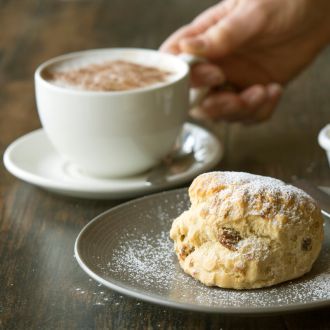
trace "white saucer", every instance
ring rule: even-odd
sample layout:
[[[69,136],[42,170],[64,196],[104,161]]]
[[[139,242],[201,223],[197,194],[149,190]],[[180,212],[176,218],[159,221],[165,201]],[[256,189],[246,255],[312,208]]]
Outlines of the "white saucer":
[[[216,137],[208,131],[194,124],[186,123],[183,129],[191,134],[194,139],[194,150],[197,160],[186,171],[179,174],[169,175],[166,182],[160,185],[153,185],[146,181],[148,173],[132,177],[113,179],[103,179],[86,176],[73,165],[59,155],[52,145],[43,129],[38,129],[19,138],[8,146],[4,154],[4,163],[7,170],[20,179],[45,189],[64,195],[87,198],[104,199],[117,199],[128,198],[142,195],[180,185],[190,181],[200,173],[208,171],[218,164],[223,155],[223,147]]]

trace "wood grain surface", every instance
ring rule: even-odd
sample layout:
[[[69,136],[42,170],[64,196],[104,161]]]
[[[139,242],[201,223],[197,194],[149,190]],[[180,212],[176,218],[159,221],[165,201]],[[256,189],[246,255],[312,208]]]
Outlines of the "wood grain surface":
[[[0,329],[226,329],[330,329],[330,308],[296,314],[250,317],[212,315],[179,311],[131,299],[104,288],[89,278],[78,266],[73,256],[73,247],[76,236],[86,223],[101,212],[119,203],[119,201],[98,201],[67,198],[47,192],[20,181],[8,173],[1,164],[0,176]],[[109,47],[132,47],[157,48],[168,34],[189,21],[198,13],[216,2],[209,0],[71,0],[0,0],[0,145],[2,153],[8,144],[21,135],[40,127],[34,97],[33,74],[38,64],[51,57],[67,52],[85,49]],[[225,144],[226,156],[218,169],[239,170],[274,176],[289,181],[295,176],[305,177],[319,185],[330,185],[330,173],[325,155],[317,143],[317,133],[330,119],[330,50],[326,49],[309,69],[288,87],[285,95],[273,118],[267,123],[249,127],[219,123],[211,127]]]

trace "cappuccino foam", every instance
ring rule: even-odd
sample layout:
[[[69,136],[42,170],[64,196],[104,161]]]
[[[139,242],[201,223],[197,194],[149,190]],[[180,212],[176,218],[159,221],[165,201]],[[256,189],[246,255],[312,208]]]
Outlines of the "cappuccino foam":
[[[155,67],[147,66],[127,61],[119,60],[113,60],[100,63],[90,63],[78,68],[54,69],[44,69],[42,73],[43,78],[56,85],[62,87],[90,91],[122,91],[135,89],[149,86],[165,82],[168,80],[172,73]]]

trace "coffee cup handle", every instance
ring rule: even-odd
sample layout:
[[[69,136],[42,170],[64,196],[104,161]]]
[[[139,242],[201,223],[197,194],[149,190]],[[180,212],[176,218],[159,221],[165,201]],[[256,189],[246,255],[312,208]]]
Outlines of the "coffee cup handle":
[[[192,88],[190,89],[189,98],[190,108],[193,108],[199,105],[199,104],[204,98],[209,91],[209,88],[205,87],[206,88]],[[179,58],[190,66],[190,67],[195,64],[208,62],[207,61],[207,59],[194,55],[186,53],[183,53],[178,55]]]

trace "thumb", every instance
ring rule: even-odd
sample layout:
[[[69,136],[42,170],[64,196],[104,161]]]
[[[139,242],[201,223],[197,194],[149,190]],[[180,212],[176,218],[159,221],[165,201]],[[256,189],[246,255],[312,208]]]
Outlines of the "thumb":
[[[229,12],[227,15],[211,26],[204,32],[193,37],[182,39],[180,43],[181,51],[191,53],[208,58],[217,58],[227,56],[237,50],[257,34],[262,31],[265,16],[263,12],[259,10],[246,8],[236,8],[233,12]]]

